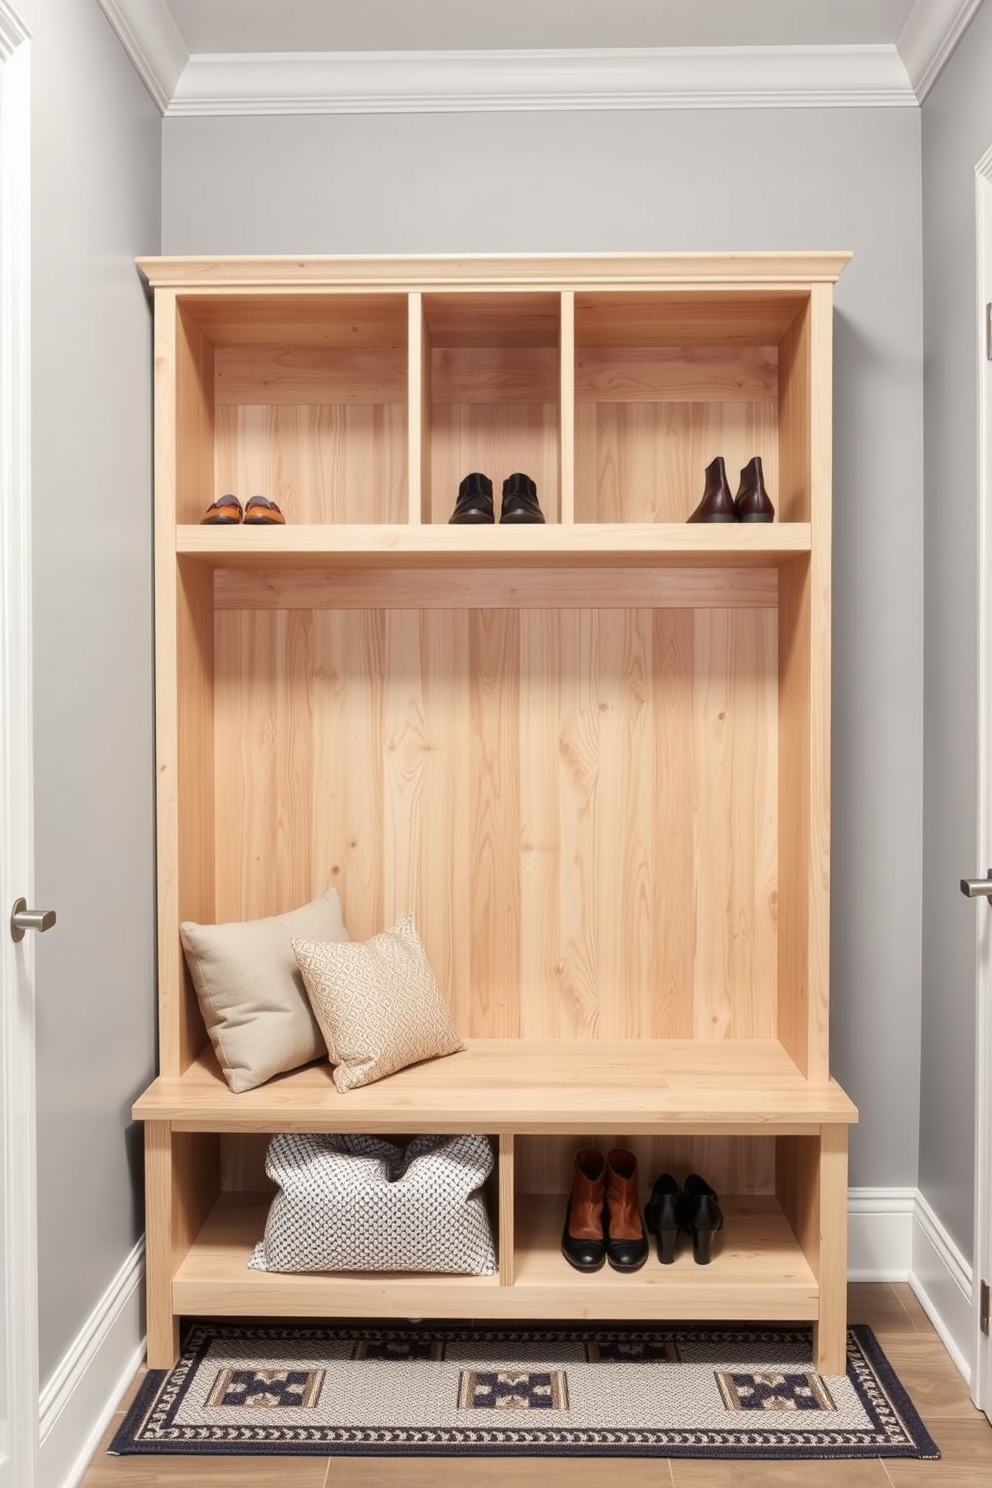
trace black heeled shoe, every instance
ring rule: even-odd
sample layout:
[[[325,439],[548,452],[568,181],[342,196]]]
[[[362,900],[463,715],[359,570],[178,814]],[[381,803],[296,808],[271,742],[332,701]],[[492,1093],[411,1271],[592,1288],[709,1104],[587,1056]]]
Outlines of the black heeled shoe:
[[[645,1222],[649,1231],[655,1235],[659,1262],[663,1264],[672,1264],[675,1259],[678,1235],[683,1225],[683,1191],[671,1173],[664,1173],[655,1180],[649,1200],[645,1207]]]
[[[691,1174],[687,1177],[683,1193],[683,1225],[692,1236],[694,1261],[698,1264],[705,1265],[711,1261],[714,1234],[723,1227],[723,1215],[715,1191],[698,1174]]]

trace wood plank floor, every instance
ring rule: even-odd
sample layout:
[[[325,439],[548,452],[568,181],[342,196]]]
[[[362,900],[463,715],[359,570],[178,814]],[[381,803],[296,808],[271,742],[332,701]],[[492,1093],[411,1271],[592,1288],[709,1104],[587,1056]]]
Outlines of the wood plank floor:
[[[132,1383],[82,1481],[81,1488],[168,1488],[179,1483],[194,1488],[403,1488],[600,1488],[608,1481],[612,1488],[777,1488],[781,1485],[799,1485],[803,1488],[989,1488],[992,1483],[992,1425],[970,1402],[967,1388],[908,1285],[854,1284],[849,1289],[849,1320],[870,1325],[943,1455],[939,1462],[865,1460],[830,1463],[719,1463],[703,1461],[552,1459],[485,1460],[461,1458],[402,1459],[238,1458],[222,1460],[201,1456],[167,1459],[106,1456],[106,1449],[139,1382],[140,1374]]]

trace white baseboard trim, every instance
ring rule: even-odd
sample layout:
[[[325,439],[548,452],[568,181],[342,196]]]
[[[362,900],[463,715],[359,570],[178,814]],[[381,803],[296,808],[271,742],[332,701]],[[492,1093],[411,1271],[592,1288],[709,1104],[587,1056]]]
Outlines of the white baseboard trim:
[[[911,1272],[913,1219],[917,1190],[910,1188],[851,1188],[848,1194],[848,1280],[852,1282],[887,1281],[907,1281]]]
[[[975,1329],[972,1269],[922,1194],[917,1193],[913,1229],[913,1261],[908,1281],[965,1382],[971,1383],[971,1359]]]
[[[76,1488],[84,1473],[120,1399],[145,1357],[144,1238],[131,1252],[40,1394],[39,1488]]]
[[[144,1240],[137,1244],[40,1395],[41,1438],[39,1488],[76,1488],[122,1395],[145,1355],[144,1287]],[[848,1195],[848,1279],[853,1282],[908,1281],[963,1378],[970,1382],[970,1358],[974,1325],[972,1311],[972,1270],[926,1200],[915,1188],[855,1188]]]

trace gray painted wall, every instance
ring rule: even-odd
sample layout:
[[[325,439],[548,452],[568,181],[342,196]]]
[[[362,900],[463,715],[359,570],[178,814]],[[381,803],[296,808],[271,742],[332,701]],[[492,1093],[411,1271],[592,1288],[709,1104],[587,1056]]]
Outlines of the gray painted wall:
[[[151,319],[133,262],[134,254],[158,251],[161,219],[160,118],[95,0],[47,0],[33,9],[33,413],[36,875],[37,901],[58,911],[57,928],[37,941],[40,1377],[46,1381],[144,1230],[140,1193],[140,1133],[129,1120],[130,1103],[154,1071],[154,915],[151,588]]]
[[[958,880],[982,873],[988,865],[977,861],[977,570],[978,502],[976,356],[976,165],[992,143],[992,7],[984,5],[923,106],[923,212],[926,373],[925,380],[925,723],[920,1188],[966,1257],[972,1257],[974,1214],[976,916],[987,911],[959,895]]]
[[[440,252],[725,249],[852,249],[855,255],[837,290],[835,420],[832,1032],[835,1070],[861,1108],[861,1124],[852,1137],[852,1184],[912,1187],[917,1182],[920,1003],[920,905],[922,789],[922,365],[920,119],[918,110],[836,110],[340,116],[165,120],[163,131],[163,251],[170,253]]]

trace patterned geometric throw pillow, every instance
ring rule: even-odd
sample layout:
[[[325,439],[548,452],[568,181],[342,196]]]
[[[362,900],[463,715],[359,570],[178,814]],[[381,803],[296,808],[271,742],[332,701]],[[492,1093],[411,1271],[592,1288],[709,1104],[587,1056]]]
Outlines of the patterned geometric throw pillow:
[[[255,1248],[249,1263],[251,1269],[280,1272],[349,1271],[405,1271],[490,1275],[496,1272],[495,1248],[481,1187],[495,1166],[492,1146],[486,1135],[416,1136],[404,1147],[387,1139],[361,1134],[280,1134],[270,1138],[265,1171],[278,1186],[266,1222],[265,1237]]]
[[[391,929],[363,942],[318,942],[294,938],[292,945],[311,1005],[327,1045],[335,1084],[341,1092],[371,1083],[419,1061],[458,1052],[465,1047],[452,1022],[411,914]]]

